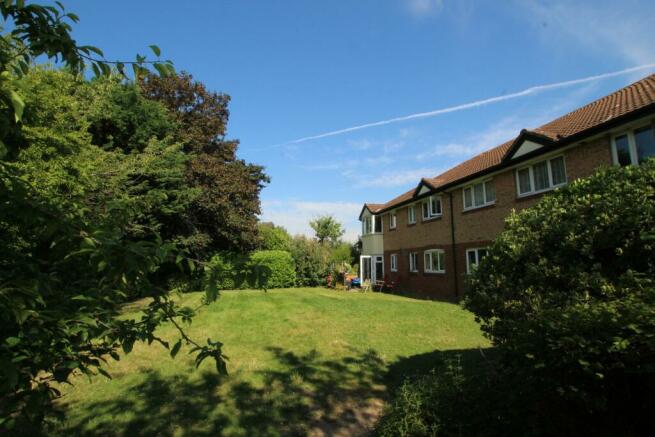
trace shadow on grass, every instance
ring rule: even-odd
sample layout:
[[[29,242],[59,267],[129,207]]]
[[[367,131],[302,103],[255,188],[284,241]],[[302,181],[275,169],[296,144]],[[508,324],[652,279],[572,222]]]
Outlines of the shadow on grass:
[[[364,433],[374,425],[381,411],[385,392],[384,379],[386,367],[376,351],[367,351],[336,360],[326,359],[315,351],[304,354],[298,354],[278,348],[269,348],[275,359],[275,371],[261,371],[261,385],[239,380],[237,376],[222,378],[212,372],[166,377],[155,371],[144,372],[141,382],[117,398],[68,406],[79,410],[71,411],[71,420],[59,433],[69,435],[165,435],[182,434],[203,435],[304,435],[308,433],[331,435],[340,432],[348,435]]]

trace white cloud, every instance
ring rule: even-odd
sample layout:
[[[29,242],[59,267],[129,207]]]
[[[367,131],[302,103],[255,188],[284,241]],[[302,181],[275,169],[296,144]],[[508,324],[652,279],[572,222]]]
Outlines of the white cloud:
[[[553,0],[546,2],[535,0],[519,0],[514,3],[522,13],[527,12],[530,16],[528,20],[522,19],[532,24],[538,31],[546,44],[552,44],[556,48],[573,44],[581,46],[603,57],[611,56],[622,58],[621,60],[641,64],[650,63],[655,60],[655,45],[652,44],[653,36],[652,18],[655,11],[652,4],[627,0],[598,0],[582,3],[565,0]]]
[[[276,200],[266,200],[262,202],[262,213],[260,217],[262,221],[271,222],[284,227],[293,235],[299,234],[313,237],[313,231],[309,225],[309,221],[319,216],[328,214],[333,216],[343,225],[346,232],[343,239],[350,242],[356,241],[361,229],[358,216],[363,204],[351,202],[327,202],[292,200]]]
[[[357,174],[351,175],[355,180],[355,185],[359,187],[391,187],[410,186],[418,184],[421,178],[429,178],[441,173],[443,169],[424,167],[421,168],[401,170],[394,169],[383,171],[373,174]]]
[[[410,12],[415,16],[424,16],[428,14],[439,12],[443,9],[443,0],[406,0],[407,6]]]

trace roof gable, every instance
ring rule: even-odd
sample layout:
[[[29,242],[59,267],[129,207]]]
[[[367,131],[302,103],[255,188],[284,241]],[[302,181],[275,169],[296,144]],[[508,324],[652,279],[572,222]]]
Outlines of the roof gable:
[[[523,129],[518,136],[512,143],[510,147],[506,152],[502,159],[503,163],[511,160],[534,152],[554,144],[554,140],[539,132]]]

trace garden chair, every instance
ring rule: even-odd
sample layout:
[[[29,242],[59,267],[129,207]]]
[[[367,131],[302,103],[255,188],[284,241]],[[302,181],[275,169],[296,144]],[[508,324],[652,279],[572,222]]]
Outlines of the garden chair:
[[[362,292],[372,291],[371,290],[371,281],[369,280],[365,280],[362,284]]]

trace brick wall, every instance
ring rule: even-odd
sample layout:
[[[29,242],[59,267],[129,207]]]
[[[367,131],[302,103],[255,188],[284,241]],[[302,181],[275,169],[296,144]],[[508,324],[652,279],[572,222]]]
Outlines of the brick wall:
[[[416,204],[416,214],[417,222],[414,226],[407,223],[407,205],[396,210],[397,226],[395,230],[388,230],[389,219],[385,216],[384,240],[385,276],[397,283],[398,290],[410,292],[423,297],[442,299],[451,299],[464,293],[466,286],[466,249],[487,246],[504,228],[504,221],[513,209],[518,210],[535,205],[543,194],[518,198],[514,168],[493,176],[496,194],[496,201],[494,205],[468,211],[463,210],[462,187],[452,191],[456,246],[452,246],[449,194],[441,193],[443,215],[439,218],[424,223],[421,218],[420,202]],[[590,175],[597,167],[612,165],[610,135],[592,141],[584,142],[563,152],[568,182]],[[424,273],[423,264],[423,251],[429,249],[443,249],[445,253],[446,274]],[[419,273],[409,273],[409,252],[418,252]],[[390,272],[390,256],[393,252],[398,254],[398,272]]]

